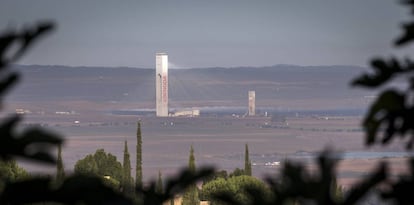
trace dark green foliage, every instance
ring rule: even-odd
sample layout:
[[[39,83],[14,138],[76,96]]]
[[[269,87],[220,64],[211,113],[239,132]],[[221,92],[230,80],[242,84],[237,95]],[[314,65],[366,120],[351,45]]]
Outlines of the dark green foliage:
[[[75,174],[97,177],[104,181],[108,186],[118,189],[122,186],[123,178],[123,169],[121,163],[117,161],[116,156],[106,152],[102,149],[98,149],[93,155],[91,154],[86,156],[82,159],[77,161],[74,167]]]
[[[245,144],[245,155],[244,170],[244,174],[250,176],[252,176],[252,169],[251,162],[249,158],[249,153],[248,144]]]
[[[211,205],[217,205],[221,204],[219,197],[215,198],[215,194],[229,194],[229,195],[233,194],[233,191],[231,186],[230,183],[228,183],[227,179],[222,178],[218,178],[210,181],[204,184],[203,183],[201,194],[200,192],[200,197],[201,199],[206,201],[210,201]]]
[[[163,190],[163,186],[162,175],[161,171],[159,171],[158,176],[157,182],[156,184],[155,191],[160,194],[162,194]]]
[[[230,173],[229,176],[230,177],[240,176],[245,175],[245,171],[244,170],[239,168],[235,168],[235,170],[232,170],[234,171]]]
[[[114,192],[111,188],[106,187],[101,178],[81,176],[73,176],[65,179],[59,187],[52,186],[53,182],[51,178],[35,178],[24,181],[8,184],[0,198],[0,204],[19,204],[43,202],[56,202],[68,204],[76,204],[82,202],[86,204],[131,204],[131,202],[118,193]]]
[[[409,176],[400,176],[400,180],[390,184],[391,188],[387,191],[383,191],[382,195],[385,199],[396,200],[398,204],[400,204],[409,205],[414,204],[414,196],[412,192],[414,188],[414,160],[412,157],[409,162],[411,172]]]
[[[225,204],[225,202],[220,201],[218,198],[221,196],[232,196],[232,200],[237,201],[237,204],[250,203],[250,197],[246,194],[245,190],[250,189],[254,189],[260,191],[260,197],[265,198],[270,197],[271,193],[269,187],[262,181],[250,176],[243,175],[241,176],[231,177],[227,179],[222,178],[218,178],[207,183],[203,185],[201,195],[203,195],[203,199],[210,201],[212,205],[216,205]]]
[[[122,167],[121,163],[117,160],[116,156],[112,155],[111,153],[107,153],[102,149],[98,149],[93,156],[97,165],[98,169],[98,170],[97,174],[101,176],[112,176],[110,177],[118,180],[119,181],[123,180],[122,179]]]
[[[17,162],[15,160],[11,160],[7,161],[0,160],[0,180],[11,181],[15,181],[24,179],[29,177],[29,175],[26,170],[18,166]]]
[[[116,180],[118,184],[122,182],[123,172],[122,166],[120,162],[118,162],[116,157],[110,153],[106,153],[103,149],[99,149],[92,155],[88,155],[84,158],[76,162],[74,169],[75,173],[78,174],[90,175],[110,178]]]
[[[129,156],[127,141],[125,141],[124,147],[123,166],[122,185],[122,186],[124,193],[131,194],[133,191],[133,179],[131,176],[131,171],[130,154]]]
[[[141,123],[142,122],[138,121],[137,126],[137,131],[136,135],[137,139],[136,150],[136,172],[135,185],[137,188],[142,187],[142,179],[143,175],[142,170],[142,142],[141,127]]]
[[[65,178],[65,174],[63,162],[62,155],[62,149],[61,145],[58,145],[58,151],[57,164],[56,181],[61,182]]]
[[[194,183],[190,185],[186,191],[183,196],[182,205],[199,205],[199,202],[198,189],[195,183]],[[189,161],[188,163],[189,171],[195,173],[196,171],[195,162],[194,151],[193,146],[191,146],[190,151]]]
[[[188,166],[190,171],[195,172],[196,170],[195,159],[193,146],[191,146],[190,149],[190,153],[189,157]]]
[[[210,177],[206,178],[203,182],[203,184],[205,184],[213,180],[215,180],[219,178],[227,179],[229,177],[227,171],[225,170],[220,170],[222,171],[217,171]]]
[[[166,180],[166,184],[164,189],[161,194],[156,191],[156,182],[151,182],[148,187],[142,188],[138,187],[136,190],[137,194],[140,198],[140,204],[147,205],[160,205],[165,202],[170,201],[176,196],[181,194],[185,191],[192,187],[196,182],[201,181],[206,178],[208,178],[212,176],[215,170],[211,168],[203,168],[196,170],[198,171],[193,171],[188,168],[179,172],[179,175]]]
[[[88,155],[83,159],[76,162],[75,167],[74,166],[75,173],[84,174],[97,173],[98,171],[98,166],[95,160],[93,155]]]
[[[222,178],[227,179],[228,178],[228,174],[226,170],[223,170],[215,172],[215,176],[214,174],[215,179],[218,178]]]

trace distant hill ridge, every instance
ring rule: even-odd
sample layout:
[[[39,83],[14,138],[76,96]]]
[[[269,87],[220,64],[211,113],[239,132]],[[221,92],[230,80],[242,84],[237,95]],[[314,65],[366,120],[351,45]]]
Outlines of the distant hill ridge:
[[[359,103],[367,92],[362,90],[350,90],[349,83],[351,79],[363,72],[366,68],[355,66],[336,65],[332,66],[311,66],[276,65],[263,67],[239,67],[223,68],[219,67],[188,69],[169,69],[169,94],[171,106],[187,106],[204,104],[209,105],[229,105],[242,106],[246,105],[247,93],[250,89],[256,91],[258,106],[269,106],[294,103],[304,104],[316,101],[324,102],[333,101],[333,106],[347,106],[350,101]],[[28,102],[33,101],[70,101],[115,102],[134,102],[141,104],[153,105],[155,98],[155,69],[149,68],[115,67],[96,67],[48,65],[13,65],[14,68],[23,74],[24,80],[11,94],[11,100]]]
[[[314,65],[308,66],[289,64],[276,64],[269,66],[243,66],[223,67],[217,66],[219,67],[205,67],[183,68],[169,68],[172,70],[176,70],[199,69],[270,69],[325,69],[350,69],[348,68],[355,69],[367,69],[361,66],[347,65],[322,65],[316,66]],[[36,64],[30,65],[23,65],[17,64],[12,67],[21,68],[40,68],[63,69],[104,69],[153,69],[155,68],[136,67],[122,66],[118,67],[110,66],[79,66],[57,65],[40,65]]]

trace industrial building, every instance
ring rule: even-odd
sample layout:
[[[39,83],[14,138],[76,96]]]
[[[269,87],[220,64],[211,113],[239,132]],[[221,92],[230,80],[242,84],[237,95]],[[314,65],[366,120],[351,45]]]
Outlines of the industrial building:
[[[168,55],[165,53],[156,53],[156,77],[155,75],[156,81],[155,79],[156,85],[156,116],[159,117],[168,117],[169,114],[168,109]]]
[[[177,111],[173,114],[173,116],[178,117],[196,117],[200,116],[200,110],[198,109],[193,109],[189,110],[185,110]]]

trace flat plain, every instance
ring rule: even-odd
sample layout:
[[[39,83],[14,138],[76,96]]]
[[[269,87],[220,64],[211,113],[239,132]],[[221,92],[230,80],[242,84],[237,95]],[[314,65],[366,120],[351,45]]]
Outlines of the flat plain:
[[[24,126],[41,125],[64,135],[66,140],[63,152],[65,167],[68,172],[72,171],[76,161],[101,148],[117,156],[118,160],[122,162],[124,140],[128,141],[131,162],[134,168],[135,160],[137,120],[142,122],[143,160],[144,177],[147,181],[156,177],[159,170],[166,176],[171,176],[187,165],[190,146],[194,147],[197,166],[213,166],[220,170],[224,169],[230,172],[236,168],[244,168],[244,145],[248,144],[253,167],[253,174],[260,178],[271,175],[276,175],[280,172],[283,162],[287,160],[303,163],[309,170],[315,170],[315,158],[323,149],[330,149],[336,152],[340,159],[338,169],[339,182],[344,186],[350,186],[362,176],[374,168],[380,160],[390,161],[395,174],[401,173],[406,170],[405,159],[408,155],[398,142],[386,147],[379,147],[367,148],[363,142],[363,133],[360,127],[361,117],[332,116],[328,117],[312,116],[298,116],[286,117],[283,122],[279,121],[273,122],[271,117],[234,117],[230,116],[220,117],[172,117],[162,118],[139,116],[105,115],[93,117],[89,115],[84,117],[74,114],[56,118],[55,116],[43,116],[41,124],[29,121],[39,119],[28,116]],[[35,166],[29,163],[23,163],[31,171],[53,173],[55,167]]]

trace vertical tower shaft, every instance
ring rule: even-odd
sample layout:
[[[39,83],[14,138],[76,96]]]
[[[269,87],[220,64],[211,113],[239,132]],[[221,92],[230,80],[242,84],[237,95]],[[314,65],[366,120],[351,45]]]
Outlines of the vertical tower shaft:
[[[156,53],[156,77],[155,75],[156,81],[155,79],[156,85],[156,116],[163,117],[167,117],[168,115],[168,55],[165,53]]]
[[[248,115],[250,116],[254,116],[255,114],[255,91],[249,91],[248,94]]]

